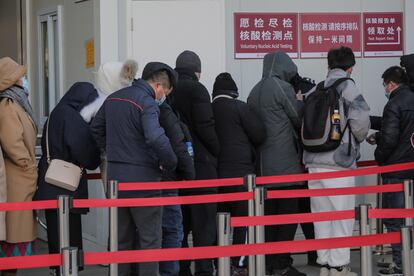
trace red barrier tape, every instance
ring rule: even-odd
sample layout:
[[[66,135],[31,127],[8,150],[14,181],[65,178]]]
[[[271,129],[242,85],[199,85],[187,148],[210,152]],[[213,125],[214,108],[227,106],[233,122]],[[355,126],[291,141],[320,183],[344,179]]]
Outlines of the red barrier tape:
[[[246,256],[250,255],[290,253],[304,252],[313,250],[370,246],[384,244],[400,243],[401,237],[399,232],[374,235],[311,240],[276,242],[269,243],[240,245],[200,247],[190,248],[164,249],[127,251],[109,252],[101,252],[85,253],[84,261],[85,265],[93,265],[109,263],[125,263],[148,262],[154,262],[176,260],[189,260],[215,258],[230,256]],[[53,255],[43,255],[27,257],[22,257],[0,258],[0,270],[23,268],[44,267],[61,265],[61,254],[55,254]]]
[[[378,163],[374,160],[364,160],[366,161],[361,161],[357,162],[357,167],[365,167],[378,166]]]
[[[102,178],[101,179],[101,174],[99,173],[91,173],[87,174],[88,181],[89,180],[101,180]]]
[[[256,184],[266,184],[285,183],[301,181],[316,180],[338,178],[347,177],[351,177],[369,175],[375,174],[392,172],[408,170],[414,169],[414,162],[410,162],[408,163],[397,164],[378,167],[367,168],[363,168],[348,170],[329,172],[318,173],[302,174],[296,174],[276,176],[264,176],[256,178]]]
[[[414,218],[414,209],[370,209],[369,212],[369,218]]]
[[[46,200],[42,201],[38,201],[22,202],[0,203],[0,211],[10,211],[31,210],[53,209],[59,208],[58,207],[58,205],[57,200]]]
[[[0,273],[2,269],[3,270],[17,269],[34,268],[54,266],[62,266],[62,259],[61,254],[51,254],[49,255],[37,255],[33,256],[15,257],[0,258]]]
[[[272,215],[265,216],[247,217],[231,217],[231,227],[240,227],[262,225],[278,225],[291,224],[306,223],[324,221],[342,220],[355,218],[355,210],[346,210],[342,211],[325,212],[309,213],[294,214]]]
[[[286,193],[289,191],[283,190],[276,190],[267,192],[267,199],[286,198],[298,198],[309,197],[330,196],[351,195],[364,194],[379,193],[396,192],[400,192],[404,191],[403,184],[386,184],[388,185],[356,187],[338,188],[311,189],[313,190],[303,189],[295,190],[291,193]]]
[[[212,258],[255,255],[268,254],[272,254],[304,252],[312,250],[341,248],[345,248],[365,246],[371,246],[381,244],[398,243],[401,241],[399,232],[375,235],[351,237],[326,239],[265,243],[261,244],[220,246],[175,249],[145,250],[129,251],[85,253],[85,265],[93,265],[105,263],[124,263],[147,262],[152,262],[178,260],[191,260]]]
[[[155,206],[159,206],[183,204],[199,204],[221,202],[252,200],[253,198],[253,193],[249,192],[238,192],[240,193],[217,194],[206,195],[188,196],[170,197],[148,198],[137,198],[115,199],[84,199],[74,200],[74,208],[92,208],[115,207],[132,207]]]
[[[274,176],[262,176],[256,178],[256,184],[262,185],[267,184],[285,183],[302,181],[313,180],[328,179],[346,177],[367,175],[400,171],[414,169],[414,162],[405,163],[378,167],[356,169],[330,172],[306,174],[297,174]],[[190,181],[168,182],[149,182],[119,183],[119,190],[122,191],[141,190],[164,189],[175,189],[198,188],[234,186],[243,185],[243,178],[230,178],[228,179],[220,179],[202,180]]]
[[[243,185],[243,177],[237,178],[215,179],[204,180],[184,181],[148,182],[139,182],[123,183],[119,183],[119,191],[143,190],[162,189],[176,189],[197,188],[222,187]]]

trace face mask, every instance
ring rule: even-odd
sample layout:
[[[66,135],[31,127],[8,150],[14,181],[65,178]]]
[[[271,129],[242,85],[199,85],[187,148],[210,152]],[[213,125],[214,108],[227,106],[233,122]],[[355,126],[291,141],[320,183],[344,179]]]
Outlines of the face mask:
[[[165,102],[166,98],[166,96],[164,95],[158,100],[156,100],[157,104],[160,106]]]
[[[28,80],[26,76],[25,76],[21,78],[22,86],[27,93],[28,93],[29,89],[29,84]]]
[[[391,98],[390,97],[390,93],[386,91],[384,93],[387,99]]]

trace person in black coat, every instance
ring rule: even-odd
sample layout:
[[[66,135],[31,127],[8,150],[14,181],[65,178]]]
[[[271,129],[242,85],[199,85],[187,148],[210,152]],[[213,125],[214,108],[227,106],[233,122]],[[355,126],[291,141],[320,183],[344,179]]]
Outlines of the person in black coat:
[[[100,165],[100,151],[95,141],[92,136],[88,123],[81,117],[80,112],[83,108],[95,100],[99,96],[91,83],[75,83],[63,97],[51,113],[48,120],[43,127],[42,146],[42,155],[38,167],[38,188],[35,195],[35,200],[50,200],[55,199],[60,195],[68,195],[77,199],[84,199],[88,198],[87,176],[85,169],[94,170]],[[48,168],[46,148],[46,138],[47,134],[49,139],[49,150],[51,159],[60,159],[74,164],[83,168],[83,174],[78,187],[74,192],[69,191],[50,184],[45,181],[45,175]],[[47,226],[48,246],[50,254],[59,253],[59,236],[57,212],[56,209],[45,210]],[[82,250],[82,239],[81,214],[86,214],[88,209],[71,209],[70,216],[70,245]],[[57,275],[59,275],[59,269],[55,268]]]
[[[372,144],[378,144],[375,153],[375,160],[381,165],[388,165],[414,161],[414,93],[407,85],[408,80],[404,69],[398,66],[394,66],[387,69],[382,75],[385,94],[389,100],[384,109],[381,124],[380,131],[371,135],[367,140]],[[393,172],[382,174],[383,184],[392,184],[401,183],[407,179],[414,179],[414,170],[406,170],[408,171]],[[400,244],[392,244],[393,258],[394,266],[380,271],[380,275],[395,275],[391,273],[402,273],[401,267],[402,263],[401,256],[401,248]],[[387,193],[383,194],[383,208],[404,208],[404,195],[402,191],[395,193]],[[403,219],[384,219],[384,223],[389,232],[399,231],[403,223]]]
[[[181,119],[188,127],[193,138],[194,158],[196,174],[196,179],[213,179],[217,178],[217,157],[220,151],[220,147],[216,132],[210,97],[208,91],[199,81],[201,70],[201,62],[199,57],[193,52],[189,51],[185,51],[177,57],[176,64],[176,70],[179,76],[178,84],[172,95],[172,108],[179,113]],[[211,246],[216,244],[216,221],[217,203],[211,203],[205,204],[186,205],[182,206],[184,230],[184,234],[183,247],[188,247],[187,241],[187,237],[190,231],[192,231],[193,241],[195,246]],[[213,265],[212,260],[196,260],[195,275],[213,275]],[[181,194],[192,194],[213,193],[217,192],[217,188],[207,188],[205,189],[182,189]],[[190,261],[180,261],[180,275],[192,275],[190,269]]]
[[[167,102],[160,104],[160,124],[163,128],[177,157],[177,167],[175,171],[163,173],[162,177],[163,181],[192,180],[195,178],[195,171],[193,158],[191,150],[192,140],[188,129],[185,124],[181,122]],[[180,248],[182,243],[183,235],[182,214],[180,205],[169,205],[163,207],[162,222],[162,248]],[[160,276],[171,276],[179,274],[179,261],[160,262]],[[178,196],[178,190],[174,189],[167,189],[162,192],[162,196]]]
[[[218,177],[223,178],[242,177],[246,175],[255,173],[256,161],[256,156],[255,147],[260,145],[266,139],[265,128],[263,123],[255,112],[249,108],[248,104],[237,99],[239,95],[237,86],[229,73],[221,73],[216,78],[213,89],[213,109],[216,126],[216,130],[220,144],[220,153],[218,159]],[[220,212],[230,212],[232,216],[248,216],[247,201],[239,202],[220,203],[219,208]],[[246,228],[239,227],[234,229],[233,238],[233,244],[244,244],[246,240]],[[247,191],[247,188],[243,186],[235,186],[233,187],[221,187],[219,192],[227,193]],[[234,273],[244,271],[248,271],[244,268],[239,267],[240,256],[232,259],[232,269]]]
[[[159,122],[159,106],[176,83],[176,72],[166,64],[158,62],[150,62],[145,67],[142,74],[142,78],[133,82],[132,86],[120,90],[110,95],[105,101],[92,123],[93,134],[100,147],[106,150],[108,163],[107,175],[108,179],[117,180],[121,182],[157,182],[161,180],[163,171],[174,171],[177,163],[177,158],[165,133]],[[118,209],[118,250],[149,249],[156,249],[161,247],[162,231],[162,206],[152,206],[150,207],[127,207]],[[141,263],[135,267],[140,276],[154,276],[159,275],[159,267],[157,262]],[[161,197],[161,190],[152,190],[150,191],[131,191],[119,192],[119,198]],[[119,265],[119,276],[126,276],[131,274],[132,267],[128,264]]]

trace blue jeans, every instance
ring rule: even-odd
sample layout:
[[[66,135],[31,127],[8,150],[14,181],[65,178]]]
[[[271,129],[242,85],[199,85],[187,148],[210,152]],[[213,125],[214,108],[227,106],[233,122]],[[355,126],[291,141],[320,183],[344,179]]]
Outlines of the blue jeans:
[[[162,248],[181,248],[183,237],[183,229],[181,207],[180,205],[172,205],[163,207],[162,226]],[[178,276],[180,268],[178,261],[168,261],[166,262],[160,262],[160,276]],[[176,196],[179,195],[175,192],[167,192],[163,192],[163,196]]]
[[[401,209],[405,208],[404,192],[395,192],[393,193],[384,193],[382,203],[384,209]],[[404,219],[384,219],[383,222],[389,232],[399,232],[402,225],[404,225]],[[391,244],[392,249],[393,261],[398,267],[402,267],[401,250],[401,244],[400,243],[396,244]],[[392,178],[383,178],[383,184],[392,184],[403,183],[404,179]]]

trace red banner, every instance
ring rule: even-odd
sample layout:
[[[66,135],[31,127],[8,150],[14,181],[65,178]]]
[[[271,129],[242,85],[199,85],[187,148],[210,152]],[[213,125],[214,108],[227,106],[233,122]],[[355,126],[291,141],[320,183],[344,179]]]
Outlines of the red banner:
[[[298,58],[298,14],[294,13],[234,13],[235,51],[235,58],[238,59],[263,58],[268,52],[283,51],[293,58]]]
[[[364,57],[390,57],[403,55],[403,13],[363,13],[363,20],[364,44]]]
[[[300,14],[301,49],[301,58],[319,58],[326,57],[329,50],[340,46],[346,46],[352,48],[356,57],[361,57],[361,13],[306,13],[304,14]]]

